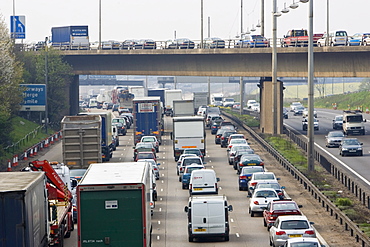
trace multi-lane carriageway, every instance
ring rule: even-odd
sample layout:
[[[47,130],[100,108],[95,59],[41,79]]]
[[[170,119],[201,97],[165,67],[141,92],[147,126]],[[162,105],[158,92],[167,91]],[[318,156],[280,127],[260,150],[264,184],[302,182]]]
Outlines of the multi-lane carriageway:
[[[219,184],[220,188],[219,193],[227,196],[229,203],[233,205],[234,211],[230,213],[230,242],[224,242],[220,239],[206,239],[199,242],[189,243],[187,235],[187,218],[184,208],[188,200],[188,191],[182,190],[176,174],[176,164],[173,157],[172,144],[169,134],[171,130],[171,117],[165,117],[165,128],[166,132],[163,143],[158,154],[161,178],[157,181],[158,199],[152,220],[153,231],[152,236],[152,247],[174,246],[178,247],[185,246],[245,246],[252,247],[269,246],[268,233],[262,222],[261,214],[251,218],[248,212],[249,201],[246,191],[238,191],[237,174],[227,162],[226,149],[214,144],[214,137],[207,129],[207,154],[205,160],[207,168],[214,169],[221,180]],[[250,136],[248,141],[257,154],[263,158],[266,168],[281,178],[280,183],[285,186],[287,192],[294,200],[303,205],[302,211],[311,221],[315,222],[315,227],[327,244],[326,246],[359,246],[349,237],[348,233],[344,233],[341,226],[333,220],[327,214],[308,194],[297,182],[288,175],[279,166]],[[111,162],[125,162],[132,161],[133,147],[132,128],[126,136],[120,136],[120,145],[114,153]],[[53,146],[53,150],[40,159],[44,158],[61,160],[61,144]],[[65,246],[72,247],[77,246],[77,231],[75,230],[70,238],[65,240]],[[239,127],[239,132],[246,134],[243,130]]]

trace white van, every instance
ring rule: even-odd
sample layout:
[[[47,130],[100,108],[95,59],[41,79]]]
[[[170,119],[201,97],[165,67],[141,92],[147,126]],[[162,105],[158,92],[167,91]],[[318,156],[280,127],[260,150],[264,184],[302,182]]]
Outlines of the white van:
[[[216,174],[214,170],[210,169],[203,169],[201,170],[196,170],[191,173],[191,176],[189,186],[189,192],[190,196],[196,194],[218,194],[218,188],[217,183],[219,180],[219,178],[216,178]]]
[[[332,46],[336,46],[343,45],[343,46],[347,45],[348,39],[348,35],[346,31],[342,30],[337,30],[335,31],[331,31],[329,34],[329,45]],[[317,46],[320,47],[325,46],[326,44],[326,40],[327,36],[326,32],[317,42]]]
[[[226,196],[203,196],[201,197],[190,197],[188,205],[184,209],[188,216],[188,238],[189,242],[193,242],[194,238],[211,237],[223,237],[225,241],[229,241],[229,232],[230,230],[228,213],[233,210],[232,205],[228,205],[227,202]]]

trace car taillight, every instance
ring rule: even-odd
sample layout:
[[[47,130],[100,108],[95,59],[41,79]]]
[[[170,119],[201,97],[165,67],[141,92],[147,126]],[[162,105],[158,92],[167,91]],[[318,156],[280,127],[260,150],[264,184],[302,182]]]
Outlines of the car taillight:
[[[155,151],[155,149],[153,147],[152,150],[153,154]]]
[[[232,146],[233,145],[229,145],[228,148],[231,148]]]
[[[190,184],[189,187],[189,189],[192,189],[192,184]]]
[[[306,233],[304,234],[313,235],[315,234],[315,231],[311,230],[309,230],[304,232]]]
[[[242,175],[244,176],[239,176],[239,179],[247,179],[247,176],[246,176]]]
[[[217,135],[216,138],[220,138],[220,135]]]
[[[221,137],[222,140],[224,140],[224,137]]]
[[[249,185],[253,186],[256,186],[257,182],[253,182]]]
[[[286,235],[286,232],[284,231],[278,231],[274,234],[279,235]]]
[[[183,170],[182,166],[181,168],[180,166],[180,172],[184,171]]]
[[[260,162],[260,166],[264,166],[264,163],[262,162]]]
[[[259,202],[257,201],[252,202],[256,205],[259,205]]]

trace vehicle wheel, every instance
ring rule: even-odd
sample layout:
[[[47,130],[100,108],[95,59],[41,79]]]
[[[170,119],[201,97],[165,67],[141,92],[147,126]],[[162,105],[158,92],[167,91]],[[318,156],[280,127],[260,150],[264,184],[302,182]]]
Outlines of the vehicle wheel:
[[[241,187],[239,187],[239,191],[242,191],[244,189]]]
[[[224,240],[227,241],[229,241],[229,235],[225,236]]]
[[[179,176],[179,182],[182,182],[182,178],[183,177]]]
[[[159,148],[156,148],[156,152],[158,153],[159,152]]]
[[[71,231],[67,231],[67,232],[64,237],[66,238],[70,238],[71,234]]]
[[[179,177],[179,171],[177,169],[177,174]]]
[[[251,217],[254,217],[254,211],[251,211],[250,213]]]
[[[65,225],[62,225],[60,229],[61,234],[59,236],[58,240],[59,244],[56,246],[60,247],[63,247],[64,245],[64,237]]]
[[[194,239],[192,239],[194,238],[189,236],[188,239],[189,242],[193,242]]]
[[[265,219],[263,219],[263,223],[264,227],[267,227],[267,223],[266,223]]]
[[[271,240],[271,238],[269,238],[269,245],[272,246],[273,246],[273,244]]]
[[[331,43],[330,46],[334,47],[334,43]]]
[[[237,173],[239,176],[241,171],[239,169],[238,168]]]
[[[318,41],[317,46],[317,47],[321,47],[321,45]]]
[[[363,156],[363,155],[362,151],[359,155],[359,156]]]
[[[182,189],[186,189],[186,187],[183,183],[182,185]]]
[[[233,166],[234,170],[238,169],[237,168],[235,164]]]

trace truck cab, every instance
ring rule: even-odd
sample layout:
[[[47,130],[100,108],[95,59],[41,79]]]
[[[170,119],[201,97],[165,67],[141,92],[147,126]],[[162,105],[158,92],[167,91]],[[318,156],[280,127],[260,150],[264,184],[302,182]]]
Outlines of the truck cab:
[[[342,124],[344,134],[346,135],[357,134],[361,135],[365,135],[365,129],[364,122],[366,122],[366,119],[364,119],[361,111],[356,110],[354,111],[344,111],[343,116],[343,126]]]

